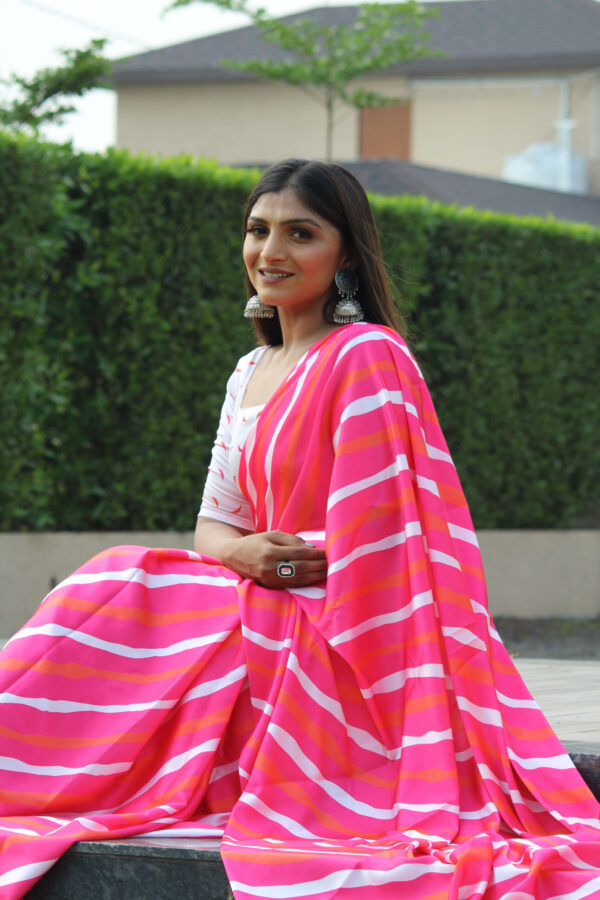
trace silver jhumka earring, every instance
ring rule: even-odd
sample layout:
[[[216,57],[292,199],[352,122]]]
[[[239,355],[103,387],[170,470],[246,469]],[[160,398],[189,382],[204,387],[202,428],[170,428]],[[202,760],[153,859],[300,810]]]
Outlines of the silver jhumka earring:
[[[257,294],[248,299],[243,315],[247,318],[273,318],[275,313],[275,307],[267,305],[262,302]]]
[[[358,277],[355,271],[349,268],[340,268],[335,275],[335,283],[340,294],[340,298],[335,307],[333,313],[333,319],[336,324],[344,324],[360,321],[364,319],[364,313],[359,303],[355,298],[358,288]]]

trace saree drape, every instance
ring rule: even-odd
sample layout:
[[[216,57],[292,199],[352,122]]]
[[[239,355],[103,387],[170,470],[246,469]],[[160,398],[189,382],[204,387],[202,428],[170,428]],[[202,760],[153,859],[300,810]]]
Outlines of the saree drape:
[[[464,497],[421,373],[398,334],[382,327],[362,324],[343,327],[312,348],[267,404],[243,450],[240,484],[250,502],[257,531],[281,529],[327,547],[328,581],[313,588],[270,590],[243,579],[211,559],[182,551],[118,546],[97,556],[57,587],[0,656],[0,898],[18,899],[74,841],[161,832],[167,835],[222,835],[221,849],[235,898],[357,898],[568,900],[600,896],[600,809],[517,673],[488,614],[481,559]]]

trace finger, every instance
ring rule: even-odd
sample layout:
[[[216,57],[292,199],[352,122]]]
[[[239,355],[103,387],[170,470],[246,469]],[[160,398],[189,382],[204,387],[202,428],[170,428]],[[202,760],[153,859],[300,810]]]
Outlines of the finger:
[[[268,532],[267,536],[273,544],[280,546],[302,547],[306,545],[304,541],[296,535],[276,530],[277,531]]]
[[[321,561],[326,559],[326,554],[324,548],[312,548],[304,546],[295,548],[294,548],[286,553],[279,551],[276,554],[278,561],[300,561],[317,560]]]

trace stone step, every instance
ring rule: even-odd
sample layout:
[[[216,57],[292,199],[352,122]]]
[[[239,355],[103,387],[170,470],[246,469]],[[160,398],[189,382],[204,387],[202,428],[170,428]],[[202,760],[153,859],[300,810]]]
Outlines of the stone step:
[[[218,849],[219,841],[212,839],[155,839],[130,838],[113,841],[83,842],[74,845],[37,883],[25,896],[29,900],[231,900],[232,896]]]
[[[27,900],[229,900],[232,896],[220,857],[218,840],[209,839],[158,838],[132,838],[110,841],[78,843],[26,894]],[[567,742],[565,746],[585,781],[600,801],[600,745],[591,743],[587,744]]]

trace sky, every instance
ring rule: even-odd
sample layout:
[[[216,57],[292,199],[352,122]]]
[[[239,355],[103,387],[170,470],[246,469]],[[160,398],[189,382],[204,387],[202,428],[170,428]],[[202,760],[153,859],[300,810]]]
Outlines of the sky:
[[[0,82],[15,74],[28,78],[41,68],[59,66],[63,61],[59,49],[84,48],[92,38],[109,37],[104,53],[111,58],[116,58],[174,44],[248,24],[245,15],[226,12],[204,2],[195,2],[188,6],[163,13],[170,0],[0,0]],[[116,97],[113,91],[95,90],[76,101],[76,111],[67,118],[62,126],[47,127],[42,136],[53,141],[72,141],[75,148],[84,151],[101,151],[115,143]],[[326,5],[346,5],[350,0],[264,0],[259,4],[275,16]],[[0,84],[0,96],[8,96],[6,88]]]

